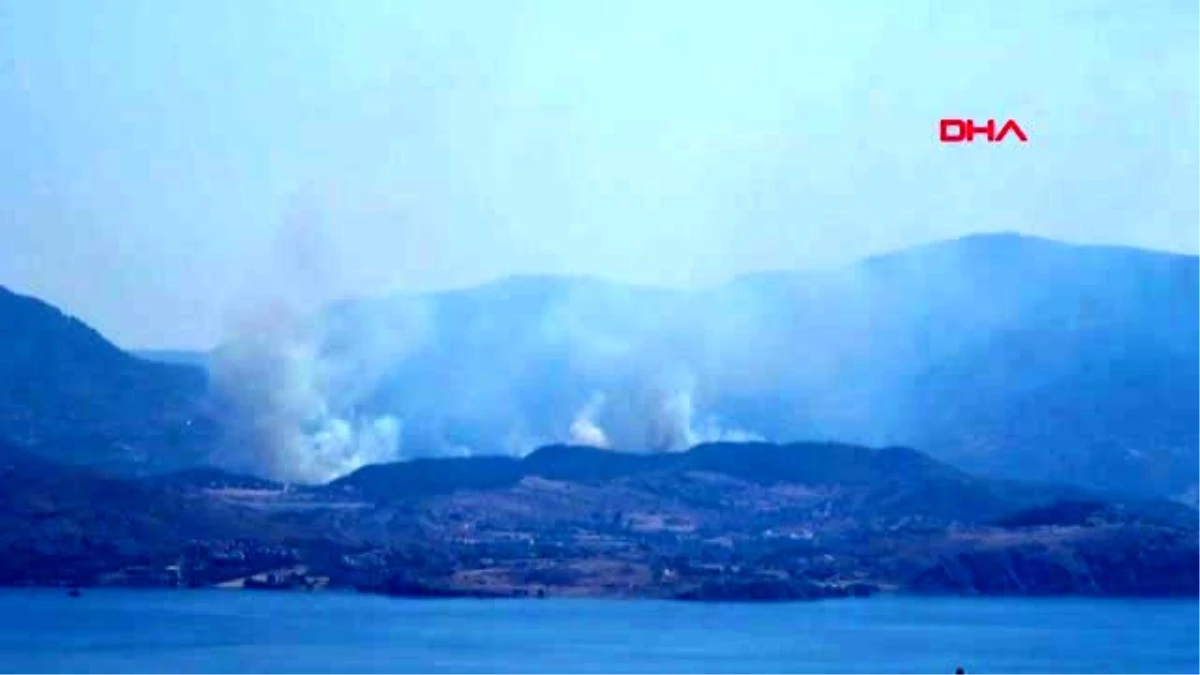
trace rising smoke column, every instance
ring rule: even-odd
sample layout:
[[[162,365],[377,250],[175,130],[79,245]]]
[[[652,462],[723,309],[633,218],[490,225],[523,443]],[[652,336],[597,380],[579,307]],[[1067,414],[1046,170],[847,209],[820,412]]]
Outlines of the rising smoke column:
[[[597,418],[603,408],[606,398],[603,394],[597,393],[578,411],[569,428],[567,442],[574,445],[582,445],[600,448],[610,448],[610,443],[606,433],[598,424]]]
[[[301,320],[296,313],[278,305],[261,313],[239,336],[216,353],[211,368],[214,390],[225,415],[226,437],[215,458],[218,464],[282,480],[313,483],[326,481],[372,463],[398,460],[403,421],[394,415],[368,415],[357,411],[357,394],[369,391],[373,373],[408,350],[412,334],[393,335],[391,340],[362,330],[350,352],[334,358],[322,351],[321,326]]]
[[[695,405],[697,383],[695,377],[686,372],[675,370],[668,374],[661,372],[636,372],[625,386],[612,392],[596,393],[578,410],[569,427],[566,441],[573,444],[638,452],[680,452],[704,442],[764,440],[757,434],[724,426],[713,416],[699,417]]]
[[[284,216],[281,227],[265,256],[265,264],[247,280],[247,296],[266,300],[251,303],[234,324],[225,345],[216,351],[209,366],[213,392],[224,418],[225,439],[212,458],[218,465],[286,481],[324,482],[368,464],[400,459],[404,415],[371,407],[369,399],[391,367],[409,358],[428,340],[429,325],[423,302],[416,301],[382,317],[331,308],[320,312],[305,311],[346,292],[350,265],[344,265],[320,195],[299,193]]]
[[[228,440],[217,459],[221,465],[292,481],[321,482],[368,464],[413,456],[459,456],[482,453],[526,454],[543,445],[562,442],[634,452],[676,452],[706,441],[754,439],[759,436],[727,428],[712,413],[712,402],[723,381],[704,368],[693,341],[707,334],[688,323],[664,326],[664,312],[628,311],[623,295],[605,302],[606,287],[586,286],[583,295],[568,293],[540,306],[537,293],[515,293],[503,283],[465,296],[477,304],[464,304],[463,294],[399,295],[366,301],[340,303],[310,317],[281,302],[255,309],[213,361],[213,380],[227,418]]]
[[[654,380],[643,401],[638,419],[641,424],[646,449],[658,452],[676,452],[685,451],[698,444],[710,442],[762,440],[761,436],[747,431],[725,427],[713,416],[700,417],[697,413],[696,396],[697,378],[689,373],[677,374],[671,377]]]

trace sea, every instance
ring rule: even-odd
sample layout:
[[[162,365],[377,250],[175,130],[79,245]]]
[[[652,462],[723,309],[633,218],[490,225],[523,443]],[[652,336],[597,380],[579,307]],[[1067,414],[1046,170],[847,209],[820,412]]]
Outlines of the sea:
[[[0,672],[277,672],[300,673],[434,672],[689,672],[955,673],[1021,672],[1120,673],[1200,672],[1200,600],[945,598],[890,596],[774,604],[702,603],[632,600],[523,599],[519,600],[434,599],[420,600],[336,592],[84,589],[81,597],[71,597],[62,589],[0,589]]]

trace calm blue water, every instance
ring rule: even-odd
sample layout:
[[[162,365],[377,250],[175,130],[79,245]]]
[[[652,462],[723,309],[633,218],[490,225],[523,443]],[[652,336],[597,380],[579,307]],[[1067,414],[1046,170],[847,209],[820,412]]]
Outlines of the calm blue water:
[[[351,594],[214,591],[146,591],[88,590],[77,600],[53,590],[0,590],[0,671],[279,672],[452,671],[601,672],[951,672],[960,663],[969,672],[1197,672],[1200,668],[1198,601],[1043,600],[878,598],[789,604],[692,604],[644,601],[524,600],[517,601],[405,600]]]

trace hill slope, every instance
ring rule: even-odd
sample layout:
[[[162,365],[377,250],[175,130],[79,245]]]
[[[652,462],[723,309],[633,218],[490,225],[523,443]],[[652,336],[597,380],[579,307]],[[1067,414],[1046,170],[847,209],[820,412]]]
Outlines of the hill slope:
[[[122,352],[85,325],[42,302],[0,289],[0,436],[53,459],[130,472],[169,470],[221,461],[229,468],[280,477],[280,463],[309,460],[294,454],[331,453],[330,461],[313,463],[340,471],[387,457],[523,453],[552,442],[604,444],[623,449],[679,450],[705,441],[827,439],[854,443],[919,447],[962,468],[1010,478],[1070,480],[1080,485],[1155,495],[1195,494],[1198,471],[1200,299],[1197,257],[1120,248],[1079,246],[1012,235],[989,235],[933,244],[818,273],[752,274],[715,288],[689,292],[625,286],[585,278],[519,277],[471,289],[343,303],[331,308],[287,344],[272,345],[273,334],[253,337],[280,352],[245,370],[228,369],[228,354],[254,361],[257,350],[221,349],[208,358],[225,383],[247,388],[210,409],[205,372],[189,365],[149,362]],[[213,455],[218,422],[234,429],[227,451]],[[253,458],[258,443],[288,445]]]
[[[840,444],[715,443],[681,453],[627,454],[570,446],[543,447],[523,459],[483,458],[428,460],[367,467],[325,488],[329,493],[374,504],[371,508],[320,520],[328,527],[357,527],[376,541],[437,542],[418,562],[402,557],[363,558],[364,569],[341,570],[372,588],[400,594],[510,594],[515,593],[622,594],[711,599],[788,599],[865,592],[877,587],[940,593],[1194,595],[1197,588],[1196,510],[1166,501],[1115,501],[1069,488],[980,478],[963,473],[908,448],[876,449]]]
[[[842,490],[863,491],[857,499],[882,513],[892,510],[909,514],[935,514],[940,518],[983,520],[1070,493],[1062,488],[1033,489],[1014,487],[970,476],[908,448],[873,449],[845,444],[798,443],[783,445],[756,443],[705,443],[685,452],[652,454],[616,452],[580,446],[545,446],[521,459],[494,457],[431,459],[367,466],[328,485],[333,490],[350,488],[369,499],[381,502],[447,494],[467,490],[509,489],[527,478],[594,484],[603,482],[698,473],[718,475],[755,484],[799,484],[813,486],[835,486]]]
[[[670,454],[624,454],[565,445],[542,448],[527,457],[430,459],[368,467],[328,486],[296,488],[209,470],[134,480],[105,478],[79,468],[57,466],[0,444],[0,584],[209,585],[260,576],[260,587],[297,588],[316,584],[404,595],[435,596],[593,595],[722,600],[781,600],[869,594],[878,590],[976,594],[1196,595],[1198,587],[1196,510],[1166,501],[1115,501],[1064,488],[974,478],[909,449],[826,444],[718,443]]]
[[[0,437],[56,461],[91,465],[119,472],[136,472],[185,466],[205,454],[214,437],[213,425],[202,409],[207,387],[202,369],[144,361],[119,350],[88,326],[41,301],[0,288]]]
[[[988,235],[923,246],[826,272],[753,274],[713,289],[691,292],[645,289],[576,278],[522,277],[461,291],[350,302],[329,309],[314,331],[313,353],[355,375],[330,387],[326,403],[348,415],[389,415],[404,421],[400,446],[409,454],[521,453],[554,441],[610,444],[622,449],[682,449],[703,441],[747,439],[828,439],[877,445],[910,445],[968,469],[1014,478],[1070,480],[1085,486],[1175,496],[1194,488],[1197,475],[1200,281],[1196,257],[1121,248],[1078,246],[1013,235]]]

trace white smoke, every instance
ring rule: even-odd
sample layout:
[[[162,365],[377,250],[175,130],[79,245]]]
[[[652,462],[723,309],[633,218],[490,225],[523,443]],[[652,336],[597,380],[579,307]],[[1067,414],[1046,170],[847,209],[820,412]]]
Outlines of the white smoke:
[[[700,443],[722,441],[740,442],[762,440],[762,436],[747,431],[725,427],[713,416],[698,419],[695,392],[697,386],[696,379],[689,375],[676,374],[670,377],[662,376],[648,377],[652,385],[639,381],[634,384],[640,389],[595,394],[576,413],[568,429],[567,443],[629,451],[674,452],[685,451]]]
[[[610,443],[606,433],[598,424],[596,420],[604,405],[606,399],[603,394],[597,393],[579,410],[570,426],[568,434],[568,442],[577,445],[584,445],[599,448],[610,448]]]
[[[351,472],[367,464],[395,461],[400,458],[400,436],[402,422],[395,417],[384,415],[379,417],[348,420],[336,417],[327,417],[320,420],[318,430],[308,437],[312,448],[300,454],[299,473],[310,476],[317,481],[325,481]]]
[[[345,272],[354,270],[338,252],[336,228],[327,227],[320,199],[301,203],[287,215],[269,262],[248,280],[249,296],[276,298],[274,305],[252,307],[211,362],[213,388],[224,412],[225,442],[212,459],[219,465],[287,481],[324,482],[366,465],[422,455],[457,456],[503,453],[519,456],[549,443],[562,442],[631,451],[681,451],[708,440],[753,438],[699,414],[696,373],[707,374],[693,345],[670,338],[693,333],[668,312],[634,311],[628,326],[611,329],[612,316],[626,316],[637,303],[603,284],[587,283],[547,306],[537,303],[543,280],[516,280],[480,290],[483,306],[457,305],[472,296],[397,295],[372,301],[341,303],[312,315],[298,309],[318,307],[350,286]],[[579,410],[557,409],[557,402],[587,391],[595,392]],[[565,383],[547,363],[569,363]],[[565,395],[541,397],[542,385]],[[413,360],[427,346],[429,362]],[[557,420],[571,417],[565,430]]]
[[[694,431],[695,444],[699,443],[722,442],[740,443],[755,442],[762,442],[767,440],[764,436],[751,431],[735,428],[724,427],[720,425],[713,419],[709,419],[698,431]]]
[[[687,375],[676,379],[676,386],[668,389],[655,389],[650,408],[642,418],[647,426],[645,436],[648,448],[655,451],[670,452],[686,451],[697,444],[722,441],[739,442],[763,440],[761,436],[745,430],[726,428],[714,417],[708,417],[698,420],[695,401],[697,384],[695,376]]]
[[[338,306],[312,315],[301,309],[315,307],[344,292],[355,266],[344,264],[334,227],[330,227],[321,194],[301,193],[284,215],[277,238],[270,245],[262,266],[251,271],[246,281],[248,298],[270,298],[267,302],[251,302],[233,323],[228,341],[215,352],[209,367],[214,393],[223,410],[225,439],[212,458],[219,465],[285,481],[324,482],[371,463],[394,461],[402,457],[403,419],[370,399],[391,367],[406,360],[429,339],[429,322],[424,302],[403,303],[384,315],[363,315]]]
[[[305,320],[287,306],[279,305],[258,311],[236,338],[216,353],[210,368],[215,392],[225,411],[226,440],[214,458],[218,464],[280,480],[311,483],[328,481],[368,464],[400,460],[403,420],[392,414],[367,414],[359,409],[390,364],[409,355],[422,338],[421,321],[392,325],[356,324],[337,333],[337,339],[343,343],[338,350],[323,349],[331,333],[326,323]]]
[[[654,389],[644,419],[646,425],[645,440],[649,450],[670,452],[687,450],[698,442],[698,438],[692,427],[694,411],[693,397],[694,381],[689,377],[688,385],[672,390]]]

